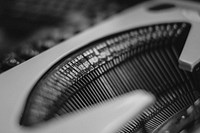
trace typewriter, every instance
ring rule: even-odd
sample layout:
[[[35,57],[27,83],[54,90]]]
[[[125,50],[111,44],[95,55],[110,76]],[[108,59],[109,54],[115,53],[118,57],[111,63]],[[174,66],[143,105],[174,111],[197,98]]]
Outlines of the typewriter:
[[[168,133],[200,133],[200,89],[199,91],[200,71],[199,65],[200,59],[200,39],[199,35],[200,31],[200,6],[197,2],[185,1],[150,1],[127,9],[74,36],[54,47],[26,61],[21,64],[14,59],[13,63],[20,64],[0,74],[0,103],[1,107],[0,112],[0,132],[5,133],[54,133],[58,132],[63,133]]]

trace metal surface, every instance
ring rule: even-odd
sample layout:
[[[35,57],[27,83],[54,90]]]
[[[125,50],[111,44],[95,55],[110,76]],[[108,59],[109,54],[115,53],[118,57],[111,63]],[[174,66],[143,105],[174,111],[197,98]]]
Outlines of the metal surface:
[[[19,126],[19,120],[25,103],[28,95],[35,84],[40,77],[53,65],[62,58],[67,55],[87,44],[100,38],[104,37],[108,35],[122,31],[132,28],[154,24],[176,22],[186,22],[190,23],[192,27],[185,44],[185,46],[179,59],[179,67],[187,71],[193,71],[194,66],[199,63],[200,59],[199,53],[200,47],[198,44],[200,38],[198,37],[200,29],[200,25],[198,21],[198,16],[194,15],[196,12],[190,4],[187,9],[183,9],[182,6],[177,8],[173,8],[168,10],[158,11],[149,11],[148,7],[152,6],[156,3],[150,2],[133,9],[130,9],[86,31],[53,48],[14,68],[0,75],[0,83],[1,87],[0,94],[0,102],[1,108],[0,115],[1,121],[0,119],[1,126],[0,131],[3,132],[13,133],[30,132],[45,132],[49,131],[54,132],[58,132],[54,129],[59,129],[60,125],[62,127],[60,131],[65,132],[66,126],[64,129],[64,120],[59,122],[59,120],[51,123],[51,127],[44,127],[38,128],[31,130],[27,130]],[[192,14],[195,18],[191,18],[190,13],[193,9]],[[54,125],[58,128],[53,129]],[[91,121],[87,121],[88,123]],[[93,128],[92,126],[89,128]]]

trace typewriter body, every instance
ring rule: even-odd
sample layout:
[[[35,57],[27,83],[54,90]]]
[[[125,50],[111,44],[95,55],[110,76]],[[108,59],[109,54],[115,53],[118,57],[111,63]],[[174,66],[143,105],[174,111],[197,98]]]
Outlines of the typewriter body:
[[[200,36],[200,5],[194,2],[178,1],[151,1],[126,10],[107,20],[85,31],[25,62],[5,72],[0,75],[0,124],[1,122],[0,132],[11,133],[37,133],[41,132],[46,133],[62,132],[73,133],[77,132],[88,133],[111,133],[115,132],[126,133],[159,133],[200,132],[199,127],[200,113],[199,86],[200,76],[199,72],[200,52]],[[116,113],[115,107],[121,104],[124,99],[132,102],[120,112]],[[112,120],[121,115],[125,117],[117,119],[117,123],[113,124]],[[137,90],[144,90],[149,94],[137,93]],[[106,128],[110,123],[112,128]],[[132,110],[132,113],[126,110]]]

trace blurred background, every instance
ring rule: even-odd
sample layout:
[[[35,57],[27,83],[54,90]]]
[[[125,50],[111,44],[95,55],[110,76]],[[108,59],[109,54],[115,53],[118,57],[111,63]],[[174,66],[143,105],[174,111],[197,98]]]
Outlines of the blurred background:
[[[0,73],[1,73],[31,58],[69,38],[79,33],[124,10],[130,7],[140,3],[145,0],[79,0],[0,0],[0,65]]]

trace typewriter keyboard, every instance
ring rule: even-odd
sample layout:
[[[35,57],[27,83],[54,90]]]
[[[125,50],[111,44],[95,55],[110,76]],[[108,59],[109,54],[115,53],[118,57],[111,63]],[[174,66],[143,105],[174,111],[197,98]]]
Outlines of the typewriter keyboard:
[[[85,0],[84,3],[79,0],[63,0],[58,3],[62,3],[67,6],[62,6],[61,10],[60,8],[56,9],[56,12],[62,12],[60,13],[66,12],[62,19],[64,19],[61,24],[53,26],[41,31],[34,33],[40,35],[34,35],[28,39],[24,39],[28,41],[22,42],[16,47],[11,50],[7,53],[3,54],[0,58],[0,73],[5,71],[31,58],[52,47],[58,44],[63,41],[68,39],[76,34],[85,30],[94,25],[95,25],[121,11],[122,11],[135,4],[139,1],[133,1],[129,0],[125,2],[122,0],[112,0],[108,1],[104,0],[99,0],[95,1],[91,0]],[[45,6],[40,3],[33,3],[33,5],[25,1],[21,0],[21,5],[25,5],[29,6],[24,9],[24,10],[28,10],[26,13],[21,12],[23,11],[20,6],[20,1],[14,10],[20,14],[21,14],[22,19],[30,19],[29,17],[30,15],[33,22],[37,19],[47,20],[41,17],[42,11],[43,6]],[[26,14],[29,13],[28,7],[32,9],[32,8],[37,9],[41,12],[36,15]],[[45,3],[51,7],[48,7],[49,11],[52,7],[52,13],[55,9],[59,5],[51,6],[54,5],[49,2]],[[16,16],[11,16],[10,21],[5,23],[10,23],[14,20],[11,19]],[[25,26],[21,23],[13,27],[23,26],[21,27]],[[52,0],[53,3],[58,1]],[[13,30],[8,32],[13,33]],[[15,45],[17,44],[12,44]]]

